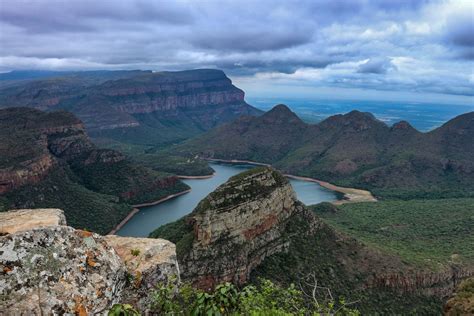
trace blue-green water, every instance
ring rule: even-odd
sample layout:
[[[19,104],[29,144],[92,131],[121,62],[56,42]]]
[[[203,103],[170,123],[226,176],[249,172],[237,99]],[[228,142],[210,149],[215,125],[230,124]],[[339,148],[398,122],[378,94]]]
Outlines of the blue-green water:
[[[116,233],[119,235],[124,236],[145,237],[156,228],[160,226],[174,221],[190,213],[204,197],[214,190],[221,184],[225,182],[232,176],[253,167],[249,165],[225,164],[210,163],[211,167],[216,171],[215,175],[211,178],[207,179],[192,179],[183,181],[191,187],[191,192],[154,206],[141,208],[139,212]],[[336,200],[336,195],[335,193],[320,186],[316,183],[307,181],[290,179],[290,181],[296,193],[299,200],[308,205],[326,201]]]

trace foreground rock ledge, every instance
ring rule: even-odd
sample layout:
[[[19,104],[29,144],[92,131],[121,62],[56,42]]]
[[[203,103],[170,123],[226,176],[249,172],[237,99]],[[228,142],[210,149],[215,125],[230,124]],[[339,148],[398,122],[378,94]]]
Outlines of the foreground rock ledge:
[[[100,235],[66,226],[66,222],[62,211],[57,209],[43,209],[39,210],[20,210],[0,213],[0,220],[3,225],[0,241],[0,310],[7,315],[55,314],[72,313],[83,315],[89,314],[104,313],[116,302],[127,302],[143,307],[146,302],[146,295],[155,284],[179,275],[179,271],[174,244],[163,239],[130,238],[111,236],[104,237]]]
[[[11,234],[22,231],[27,231],[36,228],[54,226],[66,225],[66,219],[62,210],[58,209],[23,209],[19,210],[14,210],[7,212],[0,212],[0,235]]]

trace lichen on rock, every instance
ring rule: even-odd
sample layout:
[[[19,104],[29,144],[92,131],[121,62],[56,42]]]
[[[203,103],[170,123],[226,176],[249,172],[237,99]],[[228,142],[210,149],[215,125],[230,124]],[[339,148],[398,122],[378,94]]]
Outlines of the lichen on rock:
[[[57,209],[43,209],[39,210],[20,210],[0,213],[1,219],[4,224],[3,233],[0,237],[0,311],[10,315],[71,314],[88,315],[104,313],[115,303],[132,300],[134,304],[144,308],[148,291],[158,283],[172,277],[179,279],[179,269],[177,264],[175,246],[170,241],[141,238],[128,238],[113,236],[104,236],[66,226],[66,222],[62,211]],[[139,283],[129,279],[133,273],[140,276]],[[131,249],[135,249],[136,256],[131,254]]]
[[[114,302],[120,301],[122,293],[126,285],[126,270],[119,257],[100,235],[77,230],[67,226],[52,226],[15,233],[0,237],[0,266],[3,276],[0,282],[1,296],[1,309],[9,311],[13,314],[28,314],[44,312],[65,313],[72,313],[79,309],[84,309],[88,314],[103,312]]]

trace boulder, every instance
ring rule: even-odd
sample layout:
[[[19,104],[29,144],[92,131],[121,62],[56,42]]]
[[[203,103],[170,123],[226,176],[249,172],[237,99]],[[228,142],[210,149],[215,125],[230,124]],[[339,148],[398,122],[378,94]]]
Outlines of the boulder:
[[[124,237],[113,235],[108,235],[103,238],[114,248],[118,255],[127,266],[130,274],[140,275],[140,286],[146,289],[151,289],[155,287],[157,283],[165,281],[172,277],[179,279],[179,269],[176,254],[176,246],[169,241],[162,239]]]
[[[158,283],[173,280],[179,281],[179,271],[174,243],[161,239],[133,238],[109,235],[105,237],[97,234],[68,227],[62,209],[32,209],[11,211],[0,214],[1,231],[0,240],[0,315],[17,315],[68,314],[89,315],[106,313],[115,303],[130,303],[141,309],[147,308],[151,291]]]
[[[13,315],[52,314],[75,313],[80,315],[93,314],[104,312],[115,302],[120,302],[127,280],[125,267],[113,248],[109,246],[102,236],[88,232],[77,230],[67,226],[49,226],[18,232],[0,237],[0,267],[2,275],[0,283],[0,290],[2,298],[0,302],[0,310],[7,311]]]

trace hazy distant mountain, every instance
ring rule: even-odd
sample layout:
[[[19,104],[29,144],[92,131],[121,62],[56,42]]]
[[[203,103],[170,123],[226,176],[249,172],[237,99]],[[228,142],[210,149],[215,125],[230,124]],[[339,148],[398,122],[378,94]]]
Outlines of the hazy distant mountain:
[[[391,127],[376,119],[372,114],[355,111],[342,115],[332,116],[316,125],[305,124],[284,105],[279,105],[260,117],[245,117],[228,124],[223,125],[172,149],[176,153],[223,159],[241,159],[269,163],[286,172],[300,175],[309,176],[349,186],[368,188],[380,195],[396,197],[470,195],[474,186],[474,111],[457,117],[429,133],[420,133],[407,122],[400,122]]]

